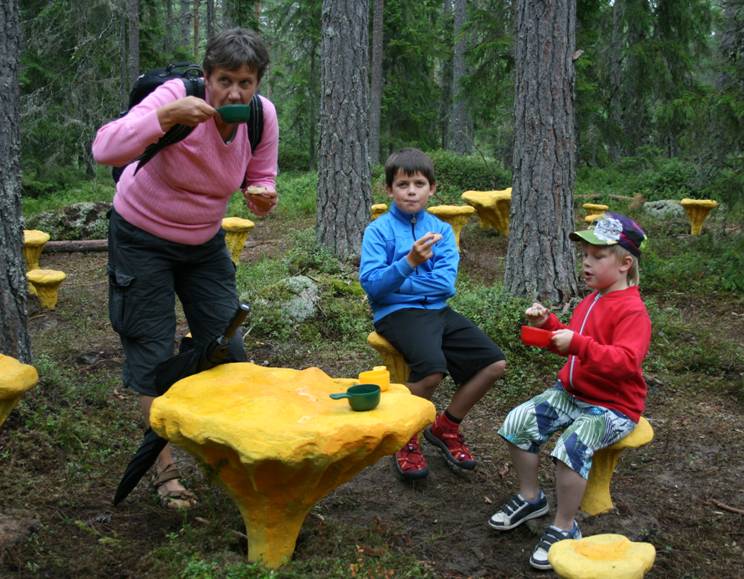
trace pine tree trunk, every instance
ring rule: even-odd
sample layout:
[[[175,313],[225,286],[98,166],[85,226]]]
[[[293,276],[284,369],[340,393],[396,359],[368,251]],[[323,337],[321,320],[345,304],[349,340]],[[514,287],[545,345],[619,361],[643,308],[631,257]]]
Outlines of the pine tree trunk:
[[[177,45],[187,50],[191,44],[192,7],[192,0],[181,0],[179,17],[180,25],[180,37],[177,41]]]
[[[0,181],[0,352],[27,363],[31,363],[31,345],[27,327],[27,285],[24,260],[22,254],[23,238],[20,177],[20,96],[19,89],[20,29],[18,0],[5,0],[0,7],[0,93]]]
[[[369,145],[370,163],[375,164],[380,162],[380,123],[382,92],[383,88],[382,81],[383,39],[383,22],[384,0],[374,0],[374,6],[372,33],[371,83],[370,92],[370,124]]]
[[[469,112],[461,82],[467,72],[465,58],[467,43],[463,32],[463,28],[467,18],[466,0],[455,0],[454,7],[454,36],[455,40],[452,69],[452,89],[453,93],[452,108],[449,120],[449,149],[460,154],[470,154],[473,150],[473,122]]]
[[[170,56],[174,49],[174,45],[173,32],[174,28],[173,23],[174,23],[173,16],[173,0],[165,0],[165,17],[164,44],[164,50],[167,55]]]
[[[609,142],[609,156],[612,161],[616,161],[620,158],[622,149],[622,105],[621,101],[623,41],[622,25],[624,21],[623,13],[625,0],[617,0],[612,8],[612,24],[609,51],[609,74],[610,88],[608,112],[610,129]]]
[[[371,181],[368,150],[368,110],[369,106],[368,83],[368,0],[323,0],[321,38],[321,82],[319,159],[318,166],[317,240],[342,260],[359,256],[363,231],[369,219],[369,208],[371,204]]]
[[[127,14],[128,20],[128,63],[127,67],[128,71],[128,86],[132,86],[139,74],[139,0],[128,0]]]
[[[515,39],[515,142],[510,230],[505,273],[505,287],[512,294],[553,303],[565,302],[578,293],[575,269],[575,251],[568,234],[574,229],[573,190],[575,179],[574,65],[576,1],[572,0],[518,0]]]
[[[199,18],[200,4],[200,0],[194,0],[194,6],[193,11],[194,15],[193,22],[193,47],[194,61],[197,61],[199,57],[200,22]]]
[[[214,34],[215,9],[214,0],[207,0],[207,12],[206,16],[207,20],[207,39],[211,39]]]

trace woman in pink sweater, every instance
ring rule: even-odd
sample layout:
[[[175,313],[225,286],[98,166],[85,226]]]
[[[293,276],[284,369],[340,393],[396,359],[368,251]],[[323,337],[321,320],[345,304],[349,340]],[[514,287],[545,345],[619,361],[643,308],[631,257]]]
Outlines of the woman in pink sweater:
[[[237,28],[220,33],[208,42],[203,63],[205,99],[187,95],[181,79],[171,80],[158,87],[123,117],[100,127],[93,144],[93,154],[97,162],[114,166],[127,165],[118,182],[109,224],[109,312],[113,328],[120,336],[125,356],[123,383],[139,393],[146,422],[153,397],[157,395],[154,368],[172,355],[176,329],[175,296],[180,299],[196,348],[206,345],[223,331],[238,306],[234,267],[226,248],[221,222],[231,195],[244,184],[244,196],[251,211],[260,217],[273,209],[277,200],[275,185],[278,151],[278,123],[273,103],[261,96],[264,120],[261,143],[252,151],[245,123],[229,124],[216,111],[221,105],[250,103],[270,60],[262,39],[253,31]],[[195,505],[195,496],[181,485],[169,446],[165,448],[156,462],[156,486],[164,507],[185,508]],[[133,161],[176,124],[192,126],[192,132],[181,141],[164,148],[139,170]],[[245,360],[241,336],[236,335],[230,345],[232,361]]]

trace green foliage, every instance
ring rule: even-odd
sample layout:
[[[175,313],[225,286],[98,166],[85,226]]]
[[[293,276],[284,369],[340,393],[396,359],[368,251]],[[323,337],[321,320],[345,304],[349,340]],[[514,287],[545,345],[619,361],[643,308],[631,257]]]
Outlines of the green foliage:
[[[448,151],[438,150],[429,153],[434,163],[437,180],[437,193],[431,203],[456,204],[461,204],[460,195],[467,190],[484,190],[503,189],[511,186],[511,175],[498,161],[477,156],[462,156]]]

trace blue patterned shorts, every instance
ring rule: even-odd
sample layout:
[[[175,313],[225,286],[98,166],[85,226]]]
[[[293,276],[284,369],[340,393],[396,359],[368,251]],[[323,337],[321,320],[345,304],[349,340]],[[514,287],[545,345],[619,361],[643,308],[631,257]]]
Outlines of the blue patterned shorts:
[[[557,382],[553,387],[511,410],[498,432],[502,437],[522,450],[536,454],[555,431],[564,430],[558,439],[551,456],[565,464],[584,478],[588,478],[592,463],[592,456],[596,451],[611,445],[632,432],[636,425],[630,418],[615,410],[589,404],[578,400],[565,391],[561,383]]]

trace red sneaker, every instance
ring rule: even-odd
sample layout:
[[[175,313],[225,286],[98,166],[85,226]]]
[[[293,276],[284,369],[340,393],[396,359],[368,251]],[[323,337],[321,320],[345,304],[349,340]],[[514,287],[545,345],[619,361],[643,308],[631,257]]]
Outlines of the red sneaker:
[[[449,464],[463,470],[474,470],[477,464],[471,452],[465,444],[463,435],[459,432],[459,428],[457,424],[448,420],[443,414],[439,414],[433,425],[425,429],[424,435],[427,440],[439,449],[442,454]]]
[[[404,480],[413,480],[426,478],[429,472],[426,459],[421,451],[418,440],[418,435],[415,435],[403,448],[395,453],[393,457],[393,461],[397,472]]]

